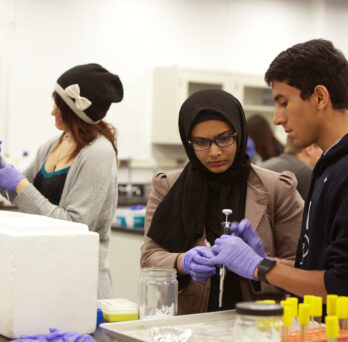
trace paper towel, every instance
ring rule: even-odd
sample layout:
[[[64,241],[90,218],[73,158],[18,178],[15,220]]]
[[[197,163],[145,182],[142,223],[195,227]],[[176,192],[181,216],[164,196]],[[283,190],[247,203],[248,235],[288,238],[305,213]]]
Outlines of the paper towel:
[[[10,338],[18,338],[23,334],[30,335],[50,332],[48,328],[57,328],[62,331],[76,331],[82,333],[92,333],[96,327],[99,235],[88,231],[87,225],[40,216],[4,211],[0,211],[0,334]]]

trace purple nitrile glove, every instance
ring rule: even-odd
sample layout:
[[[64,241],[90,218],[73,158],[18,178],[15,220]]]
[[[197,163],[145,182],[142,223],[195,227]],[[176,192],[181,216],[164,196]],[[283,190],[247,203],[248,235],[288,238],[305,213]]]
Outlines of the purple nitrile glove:
[[[16,193],[16,189],[18,184],[25,176],[14,168],[12,164],[7,164],[2,168],[0,170],[0,187],[1,187],[5,190],[14,193]]]
[[[255,230],[252,226],[249,220],[245,219],[243,219],[240,223],[236,222],[232,222],[231,226],[230,227],[231,233],[235,234],[234,235],[239,237],[251,247],[252,247],[255,252],[260,256],[264,258],[267,256],[264,247],[262,240],[260,239]]]
[[[20,342],[95,342],[95,339],[89,335],[71,331],[67,332],[60,331],[57,329],[51,328],[49,334],[27,335],[22,335],[20,339],[13,341]]]
[[[224,265],[229,270],[237,274],[242,277],[249,279],[255,280],[253,274],[258,265],[263,259],[263,257],[259,256],[254,250],[239,237],[235,236],[230,236],[224,235],[217,239],[216,240],[212,250],[216,256],[209,261],[214,265]]]
[[[210,249],[204,246],[198,246],[191,249],[185,253],[181,261],[181,267],[185,273],[191,276],[193,280],[197,282],[201,282],[206,280],[212,276],[216,273],[216,269],[209,260],[215,256]]]

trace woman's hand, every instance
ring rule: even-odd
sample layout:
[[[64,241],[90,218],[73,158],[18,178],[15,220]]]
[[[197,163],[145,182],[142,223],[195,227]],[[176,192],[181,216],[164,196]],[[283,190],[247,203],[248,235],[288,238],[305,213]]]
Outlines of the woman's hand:
[[[216,273],[216,269],[209,260],[215,256],[210,249],[204,246],[198,246],[191,249],[183,255],[181,261],[180,266],[185,273],[191,276],[194,281],[200,282],[205,281]]]
[[[19,184],[21,180],[25,179],[24,175],[14,168],[14,166],[10,164],[7,164],[0,168],[0,187],[1,187],[5,190],[12,193],[18,193],[17,191],[17,187]],[[25,181],[21,183],[24,185]]]

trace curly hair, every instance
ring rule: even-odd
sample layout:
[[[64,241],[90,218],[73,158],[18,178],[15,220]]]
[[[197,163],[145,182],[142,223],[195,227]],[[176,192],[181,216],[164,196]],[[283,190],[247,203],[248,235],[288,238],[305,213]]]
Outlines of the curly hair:
[[[301,90],[301,99],[306,100],[313,94],[315,86],[320,85],[324,85],[327,89],[330,95],[331,102],[334,109],[348,109],[348,64],[347,60],[342,52],[334,47],[331,41],[321,39],[314,39],[303,43],[297,44],[280,53],[272,62],[265,74],[265,81],[270,87],[273,81],[284,82],[291,86]]]
[[[102,120],[94,125],[86,123],[80,119],[64,101],[55,90],[52,95],[55,102],[62,115],[62,119],[65,125],[76,142],[76,146],[73,152],[71,153],[70,158],[74,158],[80,152],[82,148],[93,142],[98,136],[102,135],[106,137],[111,143],[115,152],[117,157],[118,152],[116,144],[117,136],[117,131],[115,127],[109,123]],[[63,138],[65,133],[64,131],[60,138],[60,142]]]

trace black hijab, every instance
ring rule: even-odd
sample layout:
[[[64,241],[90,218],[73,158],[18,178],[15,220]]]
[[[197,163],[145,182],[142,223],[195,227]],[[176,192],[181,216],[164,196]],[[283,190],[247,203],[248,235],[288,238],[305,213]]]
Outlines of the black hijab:
[[[179,128],[181,139],[189,159],[188,163],[175,183],[161,202],[154,213],[148,233],[149,237],[164,248],[172,252],[185,252],[194,246],[196,240],[202,236],[205,228],[208,241],[212,244],[218,236],[222,233],[220,224],[225,218],[221,210],[225,208],[232,209],[231,221],[239,221],[245,217],[246,182],[250,167],[250,157],[246,154],[247,138],[247,131],[244,112],[240,103],[234,96],[222,90],[216,89],[205,89],[197,92],[190,96],[182,105],[179,114]],[[213,113],[229,124],[237,134],[237,149],[235,158],[232,166],[222,173],[212,173],[199,161],[188,142],[192,128],[205,117],[207,113]]]

